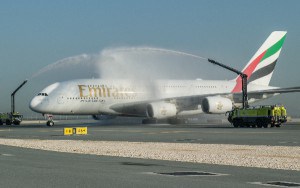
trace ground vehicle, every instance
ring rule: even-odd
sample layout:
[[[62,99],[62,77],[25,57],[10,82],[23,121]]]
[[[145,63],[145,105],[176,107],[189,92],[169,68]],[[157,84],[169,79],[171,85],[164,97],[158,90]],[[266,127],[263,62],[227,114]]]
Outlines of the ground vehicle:
[[[285,107],[281,105],[263,105],[265,106],[261,106],[255,107],[242,109],[238,108],[233,109],[233,110],[226,113],[228,116],[228,121],[233,124],[234,127],[256,127],[260,128],[262,127],[267,128],[269,124],[273,127],[276,126],[276,127],[280,127],[283,122],[284,124],[287,120],[287,116]]]
[[[16,124],[14,125],[19,125],[21,122],[23,118],[23,115],[21,115],[17,112],[15,113],[0,113],[0,125],[3,125],[5,123],[7,125]]]
[[[24,80],[21,85],[19,85],[17,89],[14,90],[11,95],[11,112],[9,113],[0,113],[0,125],[3,125],[5,123],[7,125],[15,124],[16,125],[20,125],[21,121],[22,122],[23,117],[24,116],[15,111],[15,95],[20,88],[24,86],[27,82],[27,80]]]

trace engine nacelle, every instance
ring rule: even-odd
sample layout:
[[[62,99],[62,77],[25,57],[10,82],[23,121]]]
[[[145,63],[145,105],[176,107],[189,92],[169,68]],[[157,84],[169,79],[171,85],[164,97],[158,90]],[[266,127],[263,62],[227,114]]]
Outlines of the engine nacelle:
[[[212,114],[216,114],[225,113],[228,111],[232,110],[233,106],[232,102],[230,99],[222,97],[207,97],[202,100],[202,108],[203,112]]]
[[[163,119],[176,116],[177,112],[177,109],[175,105],[170,103],[162,102],[155,102],[147,105],[147,110],[146,108],[147,116],[150,118]]]
[[[97,115],[92,115],[93,119],[96,120],[104,120],[113,119],[117,117],[118,116],[110,115],[106,115],[101,114]]]

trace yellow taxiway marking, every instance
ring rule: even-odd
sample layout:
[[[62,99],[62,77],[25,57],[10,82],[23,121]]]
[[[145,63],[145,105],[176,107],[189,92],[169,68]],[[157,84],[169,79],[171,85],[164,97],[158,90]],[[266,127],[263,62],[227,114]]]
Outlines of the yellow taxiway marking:
[[[63,130],[64,135],[87,135],[87,131],[88,131],[87,127],[67,127],[69,128],[64,128],[64,132]]]

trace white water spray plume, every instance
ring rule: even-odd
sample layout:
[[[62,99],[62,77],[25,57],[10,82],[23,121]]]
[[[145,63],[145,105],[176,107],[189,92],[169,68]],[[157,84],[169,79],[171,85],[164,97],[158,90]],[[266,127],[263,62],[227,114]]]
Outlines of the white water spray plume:
[[[97,54],[83,54],[63,59],[56,62],[45,67],[32,76],[31,79],[47,80],[49,84],[54,82],[75,79],[81,79],[85,78],[89,79],[93,78],[112,79],[124,79],[143,80],[166,79],[195,79],[199,78],[204,79],[214,79],[214,75],[220,75],[217,73],[212,76],[210,69],[218,70],[208,62],[206,58],[188,53],[178,51],[159,48],[145,47],[121,47],[119,48],[108,48],[103,50]]]
[[[142,79],[146,80],[161,79],[181,79],[188,78],[190,74],[186,74],[182,69],[188,67],[187,63],[196,62],[200,62],[206,59],[199,56],[177,51],[158,48],[142,47],[133,47],[131,48],[118,48],[106,49],[101,52],[97,66],[98,66],[99,71],[102,78],[117,79]]]
[[[69,71],[67,72],[73,71],[79,68],[84,65],[85,67],[89,68],[94,66],[96,62],[94,61],[98,58],[94,55],[86,54],[83,54],[75,56],[65,58],[47,66],[43,68],[36,73],[32,75],[31,79],[32,79],[39,76],[49,72],[51,72],[55,70],[60,70],[64,69],[64,71]]]

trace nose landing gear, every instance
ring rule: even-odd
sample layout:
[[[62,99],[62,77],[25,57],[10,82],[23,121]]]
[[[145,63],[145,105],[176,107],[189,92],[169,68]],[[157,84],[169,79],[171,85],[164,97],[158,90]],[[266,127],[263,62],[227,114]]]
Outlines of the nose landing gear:
[[[47,122],[47,126],[51,127],[54,126],[54,121],[52,120],[48,120]]]
[[[48,118],[46,125],[50,127],[54,126],[53,115],[49,114],[44,115],[47,116],[47,120]]]

